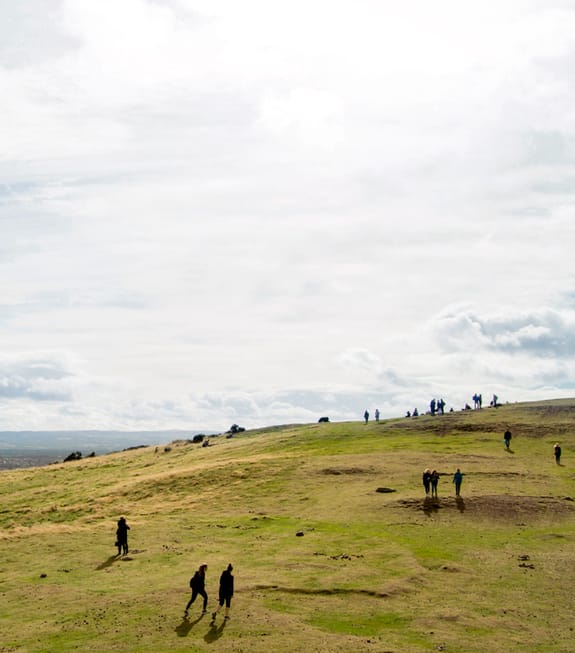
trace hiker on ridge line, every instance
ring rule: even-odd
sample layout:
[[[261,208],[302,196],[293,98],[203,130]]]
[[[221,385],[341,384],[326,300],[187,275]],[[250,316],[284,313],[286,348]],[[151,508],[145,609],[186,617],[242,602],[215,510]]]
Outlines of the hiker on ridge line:
[[[230,613],[231,601],[234,591],[234,576],[232,575],[233,567],[231,562],[221,574],[219,584],[219,604],[215,611],[212,614],[212,621],[214,621],[219,611],[225,602],[225,615],[224,619],[227,620],[230,618]]]
[[[187,618],[189,608],[193,604],[197,597],[199,595],[203,597],[203,605],[202,614],[207,613],[207,608],[208,596],[205,590],[205,583],[206,573],[208,568],[208,564],[202,564],[194,574],[194,575],[190,580],[190,587],[192,590],[192,594],[190,599],[186,606],[184,614]]]
[[[116,545],[118,549],[118,556],[128,554],[128,531],[130,528],[126,521],[126,520],[123,516],[117,521],[116,541]]]
[[[364,416],[365,424],[367,424],[369,419],[369,413],[367,409],[366,409],[364,413]]]

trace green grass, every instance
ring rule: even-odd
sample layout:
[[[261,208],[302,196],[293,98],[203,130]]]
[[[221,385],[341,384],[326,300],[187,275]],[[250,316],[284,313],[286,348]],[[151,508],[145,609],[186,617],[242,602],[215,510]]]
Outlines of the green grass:
[[[573,428],[575,400],[562,400],[374,423],[340,423],[277,427],[244,433],[232,439],[216,438],[209,448],[182,442],[142,449],[31,470],[0,473],[0,609],[2,616],[1,652],[90,651],[237,651],[379,651],[421,653],[441,649],[452,653],[571,652],[575,545],[575,489]],[[219,573],[230,561],[235,565],[236,589],[230,622],[202,620],[195,604],[188,622],[181,617],[189,596],[188,579],[201,562],[209,563],[207,590],[214,608]],[[129,557],[116,559],[114,544],[115,522],[124,513],[131,527]],[[420,472],[428,466],[441,472],[438,502],[424,501]],[[465,472],[462,503],[455,502],[451,476],[458,466]],[[562,443],[564,467],[555,466],[551,447],[557,439]],[[504,452],[501,435],[509,425],[513,433],[512,453]],[[394,493],[375,492],[380,487],[392,488]]]

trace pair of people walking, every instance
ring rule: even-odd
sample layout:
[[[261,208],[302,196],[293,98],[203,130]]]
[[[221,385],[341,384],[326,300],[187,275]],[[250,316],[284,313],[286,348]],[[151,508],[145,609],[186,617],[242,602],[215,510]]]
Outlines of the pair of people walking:
[[[220,575],[219,588],[219,605],[212,614],[212,621],[215,620],[220,609],[225,605],[225,620],[230,618],[231,601],[234,591],[234,576],[232,575],[233,567],[231,562]],[[208,564],[202,564],[194,574],[190,581],[190,586],[192,590],[192,595],[186,606],[184,615],[187,617],[189,609],[196,599],[199,594],[203,599],[203,603],[202,614],[207,613],[208,597],[205,589],[206,573],[208,568]]]

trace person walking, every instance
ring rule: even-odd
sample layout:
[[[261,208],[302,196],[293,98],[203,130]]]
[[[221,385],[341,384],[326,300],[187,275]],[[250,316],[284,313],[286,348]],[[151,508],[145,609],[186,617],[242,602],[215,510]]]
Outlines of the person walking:
[[[380,417],[380,413],[379,409],[376,408],[374,413],[376,422],[379,422]]]
[[[367,409],[366,409],[364,413],[364,416],[365,424],[367,424],[369,419],[369,413]]]
[[[438,483],[440,475],[435,469],[431,472],[430,480],[431,486],[431,491],[432,497],[438,497]]]
[[[457,468],[452,481],[455,485],[456,497],[459,497],[460,495],[461,486],[463,478],[463,474],[461,472],[459,468]]]
[[[509,450],[510,444],[512,437],[512,435],[509,429],[507,429],[504,434],[504,443],[507,450]]]
[[[202,614],[207,613],[207,608],[208,596],[205,590],[205,583],[206,573],[208,568],[208,564],[202,564],[194,574],[194,575],[190,580],[190,587],[192,590],[192,594],[190,599],[185,608],[185,616],[187,616],[189,609],[199,595],[203,597],[203,607]]]
[[[562,452],[559,443],[555,443],[554,447],[554,451],[555,461],[557,465],[560,465],[561,454]]]
[[[118,549],[118,556],[128,554],[128,531],[130,528],[126,521],[126,520],[123,516],[117,521],[116,541],[116,545]]]
[[[217,614],[223,605],[225,604],[225,614],[224,619],[226,620],[230,618],[230,613],[231,601],[234,591],[234,576],[232,575],[233,567],[231,562],[221,574],[219,584],[219,604],[215,611],[212,614],[212,621],[216,619]]]

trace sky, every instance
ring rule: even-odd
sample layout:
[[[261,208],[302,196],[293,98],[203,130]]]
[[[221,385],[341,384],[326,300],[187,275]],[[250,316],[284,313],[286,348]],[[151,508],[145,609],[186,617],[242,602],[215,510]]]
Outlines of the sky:
[[[0,0],[0,430],[151,429],[226,430],[233,422],[248,428],[278,424],[361,419],[365,409],[393,418],[442,396],[448,409],[460,410],[476,391],[505,403],[575,396],[575,3],[570,0],[436,0],[292,0],[288,3],[257,0]]]

